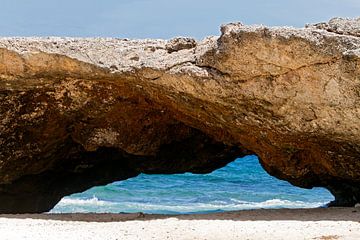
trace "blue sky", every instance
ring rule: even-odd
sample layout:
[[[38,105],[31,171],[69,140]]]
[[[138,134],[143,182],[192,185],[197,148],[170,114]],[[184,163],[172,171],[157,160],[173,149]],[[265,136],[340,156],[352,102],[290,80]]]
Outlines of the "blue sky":
[[[283,0],[215,0],[130,0],[0,0],[0,36],[70,36],[85,37],[92,36],[130,38],[170,38],[176,36],[190,36],[198,38],[202,38],[207,35],[218,35],[220,24],[235,21],[240,21],[247,24],[282,25],[288,25],[300,27],[307,23],[325,21],[335,16],[352,17],[360,16],[360,0],[303,0],[299,1]]]

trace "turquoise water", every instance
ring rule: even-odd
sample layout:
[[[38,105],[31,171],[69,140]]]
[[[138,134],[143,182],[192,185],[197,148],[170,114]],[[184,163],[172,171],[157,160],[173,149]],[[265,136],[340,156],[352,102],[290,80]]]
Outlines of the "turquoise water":
[[[189,173],[169,175],[150,175],[142,174],[138,177],[102,186],[92,188],[85,192],[76,194],[63,198],[51,212],[61,213],[76,212],[136,212],[169,214],[184,213],[203,213],[234,210],[266,208],[304,208],[319,207],[332,200],[333,196],[325,189],[317,188],[308,190],[295,187],[284,181],[279,180],[268,175],[261,167],[256,156],[248,156],[236,160],[225,167],[209,174],[199,175]]]

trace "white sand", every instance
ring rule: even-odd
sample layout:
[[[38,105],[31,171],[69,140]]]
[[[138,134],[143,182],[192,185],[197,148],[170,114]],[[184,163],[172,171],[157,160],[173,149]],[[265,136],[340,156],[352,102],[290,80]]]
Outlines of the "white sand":
[[[299,212],[288,210],[288,212],[280,212],[272,211],[271,214],[265,213],[266,220],[239,220],[239,216],[244,217],[254,216],[254,211],[249,214],[245,212],[239,212],[230,216],[236,218],[236,220],[207,219],[214,217],[219,218],[223,214],[209,215],[202,217],[194,215],[176,218],[174,217],[159,219],[152,219],[138,220],[106,222],[87,221],[71,221],[49,220],[33,218],[13,217],[0,217],[0,240],[16,239],[47,240],[59,239],[63,240],[82,239],[86,240],[99,239],[103,240],[152,239],[202,239],[215,240],[224,239],[228,240],[237,239],[288,239],[292,240],[301,239],[320,239],[324,240],[341,239],[349,239],[360,240],[360,222],[356,220],[358,215],[353,216],[352,220],[347,220],[346,215],[338,221],[334,220],[322,220],[312,221],[304,219],[312,214],[310,213],[299,215],[302,220],[267,220],[269,218],[280,218],[286,214],[296,214]],[[264,216],[256,215],[260,219]]]
[[[66,240],[79,239],[90,240],[94,239],[111,240],[140,239],[144,240],[151,239],[202,239],[215,240],[224,239],[228,240],[235,239],[320,239],[326,240],[335,239],[349,239],[360,240],[360,223],[356,222],[338,221],[310,221],[306,222],[296,221],[243,221],[221,220],[181,220],[174,218],[144,221],[110,222],[105,223],[91,222],[78,222],[31,219],[8,219],[0,218],[0,238],[3,240],[25,239],[48,240],[62,239]]]

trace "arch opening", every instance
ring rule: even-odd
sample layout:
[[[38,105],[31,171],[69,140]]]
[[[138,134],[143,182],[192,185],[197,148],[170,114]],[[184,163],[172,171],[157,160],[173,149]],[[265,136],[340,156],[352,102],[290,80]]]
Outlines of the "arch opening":
[[[136,212],[163,214],[205,213],[248,209],[271,208],[310,208],[323,206],[335,198],[324,188],[305,189],[299,188],[269,175],[261,166],[258,159],[254,154],[237,159],[224,167],[207,174],[194,174],[190,173],[180,174],[157,174],[153,175],[141,174],[137,177],[103,186],[94,187],[84,192],[70,195],[63,198],[50,212],[55,213],[90,212],[107,212],[114,213],[125,212],[129,213]]]

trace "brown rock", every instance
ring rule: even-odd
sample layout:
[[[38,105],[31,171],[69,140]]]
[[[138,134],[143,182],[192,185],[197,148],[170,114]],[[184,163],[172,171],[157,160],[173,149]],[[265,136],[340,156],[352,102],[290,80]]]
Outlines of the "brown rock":
[[[168,42],[165,46],[165,47],[169,53],[170,53],[186,49],[191,49],[195,47],[196,47],[196,43],[195,39],[182,37],[178,37],[170,40]]]
[[[46,38],[0,38],[0,213],[42,212],[51,209],[63,196],[95,186],[136,176],[140,173],[178,173],[185,172],[206,173],[223,166],[237,157],[254,153],[258,155],[263,166],[270,174],[300,187],[311,188],[316,186],[328,188],[336,197],[334,205],[352,206],[360,201],[360,71],[360,39],[356,34],[356,20],[342,20],[351,31],[325,31],[316,27],[297,29],[285,27],[244,26],[240,24],[223,25],[221,37],[210,37],[196,43],[182,39],[177,41],[149,40]]]

